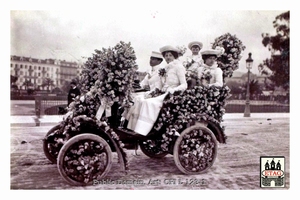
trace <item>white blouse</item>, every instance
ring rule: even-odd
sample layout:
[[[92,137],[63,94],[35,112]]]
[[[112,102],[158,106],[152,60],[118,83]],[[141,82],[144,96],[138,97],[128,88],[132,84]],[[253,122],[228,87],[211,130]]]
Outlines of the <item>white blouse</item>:
[[[142,88],[146,88],[144,87],[148,86],[150,87],[150,91],[155,89],[156,88],[161,89],[162,87],[162,83],[159,74],[158,75],[159,69],[164,68],[160,65],[156,65],[158,66],[151,67],[153,68],[147,72],[147,74],[141,82],[140,84]]]
[[[205,63],[203,66],[198,68],[198,77],[201,79],[206,73],[210,73],[212,77],[211,78],[208,84],[208,86],[212,86],[213,85],[222,87],[223,85],[223,71],[219,68],[217,64],[215,64],[212,66],[207,66]]]
[[[187,84],[185,75],[186,71],[184,66],[182,65],[180,61],[176,60],[175,60],[171,62],[165,67],[166,71],[166,77],[161,77],[163,81],[163,86],[162,91],[168,91],[172,93],[175,91],[179,90],[183,90],[187,89]]]

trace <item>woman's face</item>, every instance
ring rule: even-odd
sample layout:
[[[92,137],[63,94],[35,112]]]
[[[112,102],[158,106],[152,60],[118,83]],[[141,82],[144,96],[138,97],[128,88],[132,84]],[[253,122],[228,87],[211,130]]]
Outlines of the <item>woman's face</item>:
[[[209,66],[211,66],[215,63],[216,59],[216,56],[210,56],[205,59],[205,64]]]
[[[193,55],[198,55],[199,51],[200,51],[200,47],[196,45],[194,46],[192,46],[191,49]]]
[[[166,52],[164,56],[165,61],[168,63],[169,63],[175,60],[175,58],[172,54],[171,52]]]

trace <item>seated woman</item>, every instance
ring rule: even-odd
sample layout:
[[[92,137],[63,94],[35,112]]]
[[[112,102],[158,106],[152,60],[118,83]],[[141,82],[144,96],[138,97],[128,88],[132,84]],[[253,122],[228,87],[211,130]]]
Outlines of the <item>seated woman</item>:
[[[222,49],[218,50],[212,49],[210,50],[206,50],[202,52],[201,52],[203,60],[204,60],[204,65],[201,66],[203,67],[198,68],[198,76],[200,80],[202,85],[209,86],[213,86],[211,85],[223,87],[223,71],[218,66],[216,60],[218,56],[222,55],[223,51]]]
[[[167,64],[164,68],[166,72],[165,76],[161,77],[163,85],[161,90],[165,93],[157,97],[149,98],[140,98],[138,104],[135,108],[135,112],[131,112],[129,116],[127,115],[128,124],[126,128],[131,129],[140,134],[145,135],[149,133],[153,126],[157,118],[163,103],[164,98],[169,92],[174,93],[175,91],[184,90],[187,88],[185,73],[185,69],[181,63],[181,62],[177,60],[178,56],[178,49],[171,46],[163,46],[160,50]]]

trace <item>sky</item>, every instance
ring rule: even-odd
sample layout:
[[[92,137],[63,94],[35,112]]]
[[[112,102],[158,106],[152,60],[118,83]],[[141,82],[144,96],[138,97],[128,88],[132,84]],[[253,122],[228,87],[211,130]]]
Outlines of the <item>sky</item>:
[[[240,62],[238,71],[246,71],[245,62],[250,51],[254,60],[252,72],[258,73],[257,66],[265,59],[270,57],[270,53],[267,48],[262,45],[262,33],[276,34],[272,23],[277,15],[287,11],[285,10],[202,10],[192,6],[178,5],[167,10],[164,6],[144,6],[127,9],[121,6],[113,9],[99,9],[99,12],[86,10],[15,10],[10,12],[10,39],[11,45],[10,54],[14,55],[45,59],[52,58],[70,61],[80,61],[84,62],[86,57],[90,57],[95,49],[112,47],[120,41],[130,42],[136,53],[138,66],[140,71],[145,71],[149,69],[149,57],[152,51],[159,51],[159,48],[166,45],[181,46],[188,46],[188,43],[195,40],[203,43],[203,50],[210,48],[214,39],[225,33],[230,33],[237,36],[243,43],[246,47]],[[190,55],[191,51],[188,49],[184,56]]]

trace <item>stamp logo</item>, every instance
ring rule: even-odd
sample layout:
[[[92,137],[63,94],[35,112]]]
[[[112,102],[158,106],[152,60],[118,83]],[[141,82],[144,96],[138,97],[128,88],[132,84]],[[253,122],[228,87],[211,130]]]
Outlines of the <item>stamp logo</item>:
[[[284,170],[285,164],[285,157],[283,156],[261,156],[260,159],[260,187],[285,187],[285,174]]]

